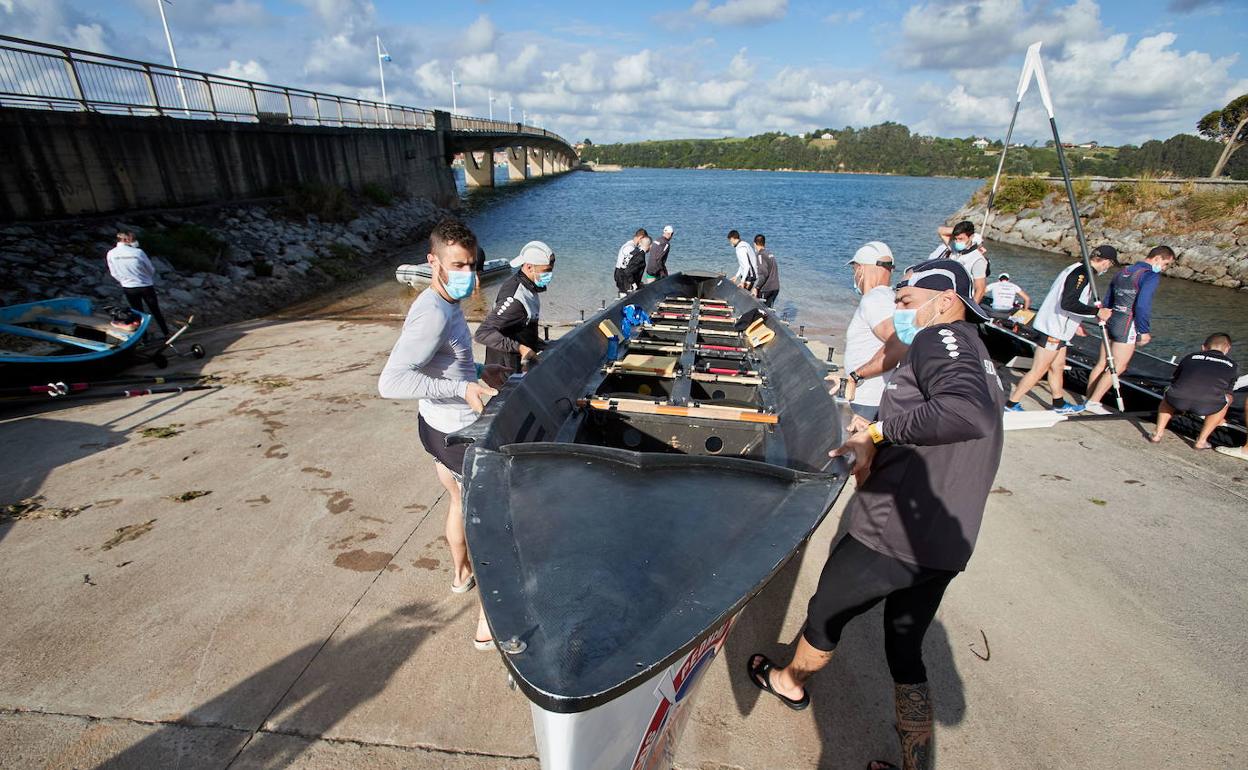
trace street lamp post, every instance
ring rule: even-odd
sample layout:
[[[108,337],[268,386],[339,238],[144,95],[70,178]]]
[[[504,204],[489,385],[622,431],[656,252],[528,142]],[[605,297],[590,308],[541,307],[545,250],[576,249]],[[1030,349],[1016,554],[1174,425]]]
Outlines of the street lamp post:
[[[384,77],[384,63],[392,61],[392,57],[388,53],[384,51],[378,34],[376,41],[380,83],[381,89],[382,101],[385,106],[386,118],[387,125],[391,124],[388,101]]]
[[[177,87],[185,114],[189,115],[189,106],[181,76],[171,35],[163,5],[165,1],[172,4],[171,0],[156,0],[160,17],[166,38],[174,70]],[[159,103],[155,106],[159,107]]]
[[[456,86],[460,84],[455,79],[454,71],[452,68],[451,73],[452,106],[452,113],[458,113],[457,104]]]
[[[492,94],[492,89],[490,89],[488,93],[489,118],[492,122],[494,118],[493,107],[496,98]]]

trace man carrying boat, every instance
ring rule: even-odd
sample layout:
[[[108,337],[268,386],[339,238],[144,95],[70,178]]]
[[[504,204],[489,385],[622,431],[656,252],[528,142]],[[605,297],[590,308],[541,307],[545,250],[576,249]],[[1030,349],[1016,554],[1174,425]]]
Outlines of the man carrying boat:
[[[670,249],[670,241],[674,233],[673,225],[665,225],[659,238],[654,240],[647,252],[645,267],[645,273],[642,280],[643,285],[667,276],[668,272],[666,265]]]
[[[165,337],[169,337],[170,332],[165,319],[160,309],[154,287],[156,272],[147,254],[140,248],[133,232],[120,230],[117,234],[117,245],[107,253],[106,258],[110,274],[121,286],[129,306],[134,310],[142,312],[146,304],[147,311],[157,323]]]
[[[1033,327],[1045,336],[1045,341],[1034,348],[1032,367],[1014,387],[1005,406],[1007,411],[1024,411],[1020,401],[1047,374],[1054,411],[1061,414],[1073,414],[1083,411],[1083,405],[1068,404],[1064,397],[1064,375],[1067,345],[1074,336],[1086,336],[1081,325],[1084,320],[1098,315],[1099,306],[1090,304],[1093,288],[1083,262],[1075,262],[1064,269],[1054,281],[1032,323]],[[1117,261],[1117,250],[1108,245],[1095,247],[1090,256],[1090,262],[1097,275],[1102,275]]]
[[[770,249],[766,247],[765,235],[757,234],[754,238],[754,247],[757,259],[758,271],[756,278],[756,289],[757,295],[769,307],[773,307],[780,290],[778,265],[774,255]]]
[[[906,351],[906,346],[898,340],[893,324],[895,296],[891,283],[894,266],[893,256],[888,246],[881,241],[872,241],[859,248],[847,265],[852,267],[854,288],[862,296],[846,331],[844,362],[847,380],[845,394],[854,413],[868,420],[875,420],[886,387],[894,370]],[[830,374],[827,379],[834,383],[834,390],[839,390],[840,377]]]
[[[430,236],[431,286],[414,301],[377,384],[381,398],[419,399],[417,428],[424,450],[432,456],[439,481],[447,491],[449,502],[445,530],[453,561],[452,593],[465,593],[476,584],[468,558],[463,519],[461,482],[466,445],[447,446],[447,435],[470,425],[484,408],[484,397],[495,394],[510,372],[498,364],[478,367],[473,358],[472,339],[459,302],[472,294],[475,281],[476,236],[464,224],[450,219],[437,223]],[[479,617],[475,645],[484,650],[492,645],[483,610]]]
[[[1205,339],[1200,352],[1187,355],[1177,365],[1171,383],[1159,407],[1155,430],[1150,439],[1153,443],[1160,443],[1170,419],[1177,413],[1188,412],[1203,418],[1203,423],[1193,447],[1198,450],[1210,449],[1209,437],[1225,419],[1232,400],[1232,395],[1238,375],[1238,365],[1229,358],[1232,341],[1228,334],[1216,333]]]
[[[730,280],[747,291],[752,291],[755,283],[758,269],[758,261],[756,252],[748,243],[741,240],[739,232],[733,228],[727,235],[728,242],[733,249],[737,260],[737,270]]]
[[[653,243],[645,228],[639,228],[631,239],[624,242],[618,251],[614,274],[614,281],[620,297],[638,288],[641,283],[642,275],[645,268],[647,252]]]
[[[933,712],[922,654],[922,641],[950,581],[965,569],[972,553],[1003,447],[1002,387],[975,325],[988,318],[973,296],[973,285],[965,269],[952,260],[932,260],[916,266],[898,289],[893,321],[898,338],[910,347],[882,399],[878,420],[853,435],[830,455],[851,458],[854,472],[866,475],[844,513],[850,526],[829,557],[808,607],[807,619],[790,664],[780,669],[761,653],[748,659],[748,673],[754,684],[798,711],[809,705],[806,681],[830,661],[848,621],[884,601],[885,653],[892,677],[903,770],[929,768],[933,730]],[[872,762],[873,769],[894,767],[887,762]]]
[[[982,300],[987,288],[987,277],[989,266],[981,236],[976,235],[974,223],[964,220],[952,227],[944,226],[938,227],[937,234],[943,243],[929,255],[928,259],[952,259],[962,264],[970,274],[974,283],[974,297],[977,303]]]
[[[1176,255],[1170,247],[1162,245],[1153,248],[1145,259],[1123,269],[1110,281],[1103,303],[1106,326],[1116,370],[1121,373],[1126,370],[1137,346],[1147,345],[1151,340],[1151,314],[1152,300],[1160,281],[1160,274],[1175,261]],[[1105,351],[1102,346],[1096,365],[1089,374],[1089,386],[1085,409],[1095,414],[1108,414],[1107,410],[1100,401],[1112,386],[1112,378],[1107,372]]]
[[[523,362],[547,346],[539,334],[540,298],[553,277],[555,254],[548,245],[540,241],[531,241],[522,248],[519,255],[511,261],[511,266],[519,269],[501,285],[494,305],[475,333],[474,339],[486,347],[486,364],[497,364],[518,372]]]

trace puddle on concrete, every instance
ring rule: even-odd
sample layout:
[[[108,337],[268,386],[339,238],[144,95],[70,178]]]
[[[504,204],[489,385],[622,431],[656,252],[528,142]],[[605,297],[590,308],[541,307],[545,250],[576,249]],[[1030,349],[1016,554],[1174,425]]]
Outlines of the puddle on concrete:
[[[309,466],[301,468],[301,472],[314,474],[321,478],[326,479],[331,478],[333,474],[331,471],[322,468]]]
[[[270,498],[266,495],[263,494],[257,498],[247,499],[244,501],[250,505],[250,507],[257,507],[261,505],[266,505],[271,502]]]
[[[400,568],[390,563],[393,554],[379,551],[373,552],[360,549],[355,549],[339,554],[334,560],[334,565],[340,568],[362,572],[375,572],[384,568],[388,571],[396,571]]]
[[[336,515],[353,510],[353,498],[349,497],[345,491],[321,488],[312,490],[327,495],[326,508],[329,513]]]
[[[440,564],[439,560],[428,557],[421,557],[412,562],[412,566],[423,569],[432,571],[438,568]]]

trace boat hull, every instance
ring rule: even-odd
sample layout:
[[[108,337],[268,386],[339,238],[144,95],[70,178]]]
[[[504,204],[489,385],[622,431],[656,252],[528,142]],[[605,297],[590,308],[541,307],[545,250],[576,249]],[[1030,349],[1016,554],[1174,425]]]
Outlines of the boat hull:
[[[396,270],[395,277],[398,282],[413,287],[427,286],[431,281],[431,267],[428,262],[419,264],[402,264]],[[504,259],[492,259],[487,261],[478,278],[483,283],[510,274],[512,269],[508,260]]]

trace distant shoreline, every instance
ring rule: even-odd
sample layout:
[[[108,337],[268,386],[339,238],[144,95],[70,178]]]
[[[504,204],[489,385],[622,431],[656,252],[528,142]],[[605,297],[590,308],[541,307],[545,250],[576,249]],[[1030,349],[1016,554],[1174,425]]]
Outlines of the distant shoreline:
[[[983,177],[967,176],[954,176],[937,174],[921,175],[916,175],[874,171],[822,170],[794,169],[790,168],[776,169],[765,168],[711,167],[683,166],[679,167],[663,166],[638,166],[622,164],[612,164],[624,169],[680,170],[691,171],[741,171],[810,174],[832,174],[878,176],[896,177],[921,179],[926,178],[976,180],[986,181]]]

